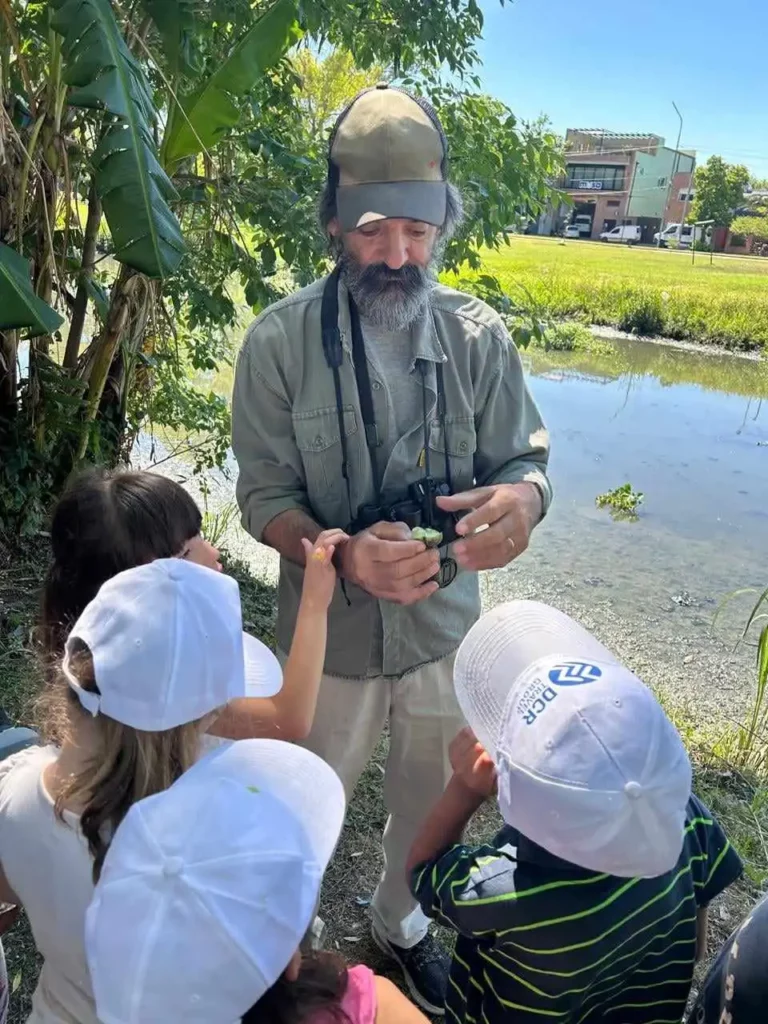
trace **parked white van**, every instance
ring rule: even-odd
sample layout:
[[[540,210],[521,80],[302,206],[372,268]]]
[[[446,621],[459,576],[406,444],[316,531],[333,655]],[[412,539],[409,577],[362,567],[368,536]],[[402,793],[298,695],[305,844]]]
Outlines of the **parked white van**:
[[[702,233],[701,228],[694,228],[694,226],[689,224],[671,223],[664,228],[661,232],[657,232],[654,236],[654,243],[659,244],[664,247],[669,243],[675,243],[680,247],[690,247],[695,234],[696,240],[700,241],[702,237]]]
[[[625,225],[618,226],[609,231],[600,234],[600,240],[607,242],[618,242],[630,245],[635,244],[640,242],[642,237],[642,228],[638,225]]]

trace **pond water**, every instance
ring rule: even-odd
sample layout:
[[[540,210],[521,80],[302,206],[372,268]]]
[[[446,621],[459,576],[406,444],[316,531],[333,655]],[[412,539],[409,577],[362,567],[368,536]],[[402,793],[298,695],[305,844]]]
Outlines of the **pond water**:
[[[768,364],[632,341],[618,341],[602,355],[533,352],[524,356],[531,386],[552,435],[551,474],[557,496],[549,516],[536,533],[530,556],[544,573],[557,565],[581,586],[610,586],[615,609],[632,616],[673,603],[694,607],[713,606],[736,587],[768,587]],[[595,496],[628,482],[645,496],[637,522],[613,522],[608,511],[595,508]]]

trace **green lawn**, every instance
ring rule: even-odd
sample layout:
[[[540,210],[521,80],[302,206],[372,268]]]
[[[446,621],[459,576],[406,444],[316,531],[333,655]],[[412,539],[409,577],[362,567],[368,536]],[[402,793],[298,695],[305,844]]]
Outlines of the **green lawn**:
[[[641,334],[654,334],[741,349],[768,347],[768,260],[716,256],[711,266],[709,254],[697,253],[695,267],[691,263],[691,253],[525,236],[510,236],[510,245],[484,253],[484,272],[495,275],[512,299],[523,300],[526,291],[553,317],[579,317],[593,323],[610,325]]]

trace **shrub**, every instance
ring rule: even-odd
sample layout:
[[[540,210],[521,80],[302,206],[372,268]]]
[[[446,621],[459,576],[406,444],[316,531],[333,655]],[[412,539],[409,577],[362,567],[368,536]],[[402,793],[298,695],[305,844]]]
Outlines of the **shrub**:
[[[731,226],[732,235],[744,237],[751,236],[758,241],[764,242],[768,241],[768,215],[761,216],[742,216],[735,219]]]
[[[618,325],[619,329],[637,335],[652,336],[663,333],[665,319],[661,295],[650,292],[646,293],[630,293],[620,305]]]

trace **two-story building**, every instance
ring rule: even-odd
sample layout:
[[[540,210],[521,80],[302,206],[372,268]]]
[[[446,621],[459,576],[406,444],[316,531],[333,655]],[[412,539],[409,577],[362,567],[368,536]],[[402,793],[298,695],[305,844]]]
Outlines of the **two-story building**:
[[[695,163],[695,154],[669,148],[662,137],[652,134],[611,132],[603,129],[568,129],[565,139],[566,171],[558,186],[571,197],[571,204],[562,204],[558,210],[551,210],[539,220],[538,233],[557,234],[578,217],[582,224],[588,216],[591,238],[598,239],[601,233],[623,224],[640,224],[643,242],[651,242],[656,231],[674,219],[670,214],[677,211],[677,203],[681,194],[690,192]]]

